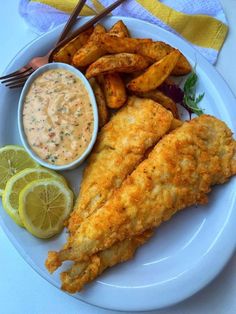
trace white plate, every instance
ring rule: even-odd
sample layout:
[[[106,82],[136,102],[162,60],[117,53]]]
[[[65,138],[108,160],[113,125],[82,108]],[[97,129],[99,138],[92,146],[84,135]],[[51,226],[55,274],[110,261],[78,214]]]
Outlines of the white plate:
[[[235,249],[236,239],[235,235],[236,223],[235,192],[236,183],[235,178],[222,186],[215,187],[209,197],[209,205],[189,208],[179,213],[172,219],[160,227],[149,243],[140,248],[133,260],[114,267],[106,272],[82,292],[75,295],[76,298],[94,305],[106,308],[120,310],[152,310],[171,305],[185,299],[198,291],[211,281],[222,269]],[[184,41],[156,26],[138,20],[127,18],[122,18],[132,32],[133,37],[150,37],[156,40],[163,40],[180,49],[192,64],[197,64],[197,73],[199,77],[199,91],[205,91],[205,97],[201,104],[205,111],[225,121],[235,133],[236,129],[232,119],[236,116],[236,103],[235,98],[222,78],[206,60]],[[48,250],[59,249],[65,241],[66,233],[47,241],[36,239],[23,229],[17,226],[1,208],[1,224],[9,238],[22,256],[35,270],[56,287],[60,287],[59,272],[56,272],[53,276],[49,275],[44,266]],[[17,127],[17,104],[20,92],[1,87],[0,92],[0,146],[15,143],[20,143]],[[37,39],[21,50],[8,67],[6,72],[11,72],[26,63],[31,57],[44,54],[51,49],[60,32],[61,26]],[[82,169],[80,168],[66,174],[75,190],[78,191]],[[117,21],[118,17],[112,17],[104,20],[104,25],[109,27]]]

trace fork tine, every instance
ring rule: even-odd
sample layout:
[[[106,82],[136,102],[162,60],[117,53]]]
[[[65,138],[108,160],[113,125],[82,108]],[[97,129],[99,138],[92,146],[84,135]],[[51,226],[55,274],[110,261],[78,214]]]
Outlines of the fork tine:
[[[10,89],[23,87],[24,86],[24,82],[23,84],[19,84],[11,86],[9,86]]]
[[[0,80],[5,79],[16,76],[26,73],[30,70],[32,70],[32,67],[30,67],[23,71],[20,71],[18,70],[7,75],[0,77]]]
[[[15,81],[9,83],[4,86],[9,87],[17,85],[24,84],[26,82],[27,78],[22,78],[22,79]]]
[[[0,80],[10,77],[15,75],[20,71],[18,70],[16,71],[11,73],[7,75],[0,77]]]
[[[1,83],[3,84],[12,82],[13,83],[17,83],[18,80],[26,79],[35,71],[33,70],[29,72],[24,75],[18,75],[14,77],[10,78],[6,80],[3,80]]]
[[[9,86],[7,86],[11,89],[23,87],[25,82],[23,82],[23,83]]]

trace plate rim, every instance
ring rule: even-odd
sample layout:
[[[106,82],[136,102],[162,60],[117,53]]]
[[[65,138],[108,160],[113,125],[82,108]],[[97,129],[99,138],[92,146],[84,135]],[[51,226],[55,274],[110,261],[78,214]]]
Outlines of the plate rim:
[[[219,263],[218,267],[211,275],[208,279],[203,282],[189,293],[182,297],[178,298],[172,302],[166,303],[159,306],[137,306],[139,307],[131,306],[120,306],[102,305],[98,302],[92,303],[74,295],[67,293],[70,296],[87,304],[96,306],[105,309],[124,311],[147,311],[159,309],[174,305],[192,296],[211,282],[221,271],[229,260],[236,248],[236,238],[233,245],[233,241],[231,247],[223,259],[221,259],[221,263]],[[156,25],[136,18],[119,16],[110,16],[104,20],[110,19],[116,21],[120,19],[128,21],[132,21],[135,23],[143,23],[153,28],[153,27],[161,31],[161,38],[163,34],[167,34],[167,37],[171,37],[179,43],[184,45],[187,49],[191,49],[196,54],[203,64],[203,68],[207,67],[207,70],[214,73],[217,77],[215,79],[224,85],[224,91],[227,95],[227,98],[231,98],[236,104],[236,98],[233,92],[217,69],[212,66],[206,59],[187,42],[180,37]],[[24,252],[18,244],[15,237],[4,223],[5,222],[0,218],[0,224],[4,232],[19,254],[39,275],[61,291],[59,286],[57,286],[53,280],[53,277],[47,274],[38,266],[34,262],[31,257]],[[62,24],[32,40],[18,51],[5,68],[2,75],[4,75],[14,62],[20,58],[22,53],[23,53],[33,44],[39,41],[43,38],[51,35],[55,32],[62,28]],[[79,20],[86,21],[91,17],[83,17]],[[231,202],[232,212],[235,204]],[[228,108],[226,108],[227,113],[229,114]],[[225,227],[222,232],[225,234]],[[209,259],[209,255],[207,255],[207,259]],[[229,108],[233,110],[235,108]]]

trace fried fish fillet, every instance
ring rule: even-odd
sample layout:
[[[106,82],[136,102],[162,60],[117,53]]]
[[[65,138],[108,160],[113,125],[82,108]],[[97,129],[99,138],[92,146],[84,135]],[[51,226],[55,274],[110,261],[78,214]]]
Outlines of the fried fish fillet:
[[[103,204],[111,195],[114,190],[119,187],[123,181],[137,166],[144,158],[145,152],[156,144],[161,137],[170,129],[173,119],[172,114],[156,102],[135,97],[131,97],[128,101],[127,105],[116,114],[102,129],[98,136],[96,144],[90,157],[84,173],[79,195],[74,209],[69,220],[68,229],[73,234],[77,229],[80,223]]]
[[[134,236],[159,225],[168,219],[179,210],[195,204],[206,204],[208,199],[207,195],[210,191],[212,185],[223,183],[236,173],[236,143],[233,139],[231,132],[225,123],[209,115],[204,115],[186,123],[163,138],[155,147],[146,160],[142,162],[112,195],[107,202],[86,219],[71,238],[67,248],[59,252],[50,253],[47,262],[48,269],[53,264],[59,266],[64,260],[87,261],[94,254],[109,248],[115,243]]]
[[[120,186],[122,182],[136,167],[146,156],[146,152],[170,129],[176,127],[172,115],[155,102],[151,102],[148,100],[142,100],[135,97],[130,98],[126,107],[115,115],[104,129],[99,134],[97,142],[84,173],[80,193],[74,210],[69,221],[68,229],[72,235],[75,232],[82,221],[101,206],[110,196],[115,189]],[[122,262],[133,257],[135,251],[139,245],[147,239],[147,231],[145,233],[132,239],[123,241],[104,251],[102,255],[94,255],[92,260],[85,264],[76,263],[71,270],[62,274],[63,288],[75,291],[79,290],[86,282],[85,278],[93,271],[93,278],[96,277],[108,267]],[[58,266],[51,264],[50,271],[53,271]],[[95,268],[94,261],[99,261],[99,268]],[[78,274],[76,279],[72,276],[72,272]]]
[[[68,271],[61,273],[62,289],[68,292],[73,293],[80,291],[84,286],[86,284],[90,282],[99,276],[104,270],[117,264],[128,260],[133,258],[134,254],[138,247],[142,245],[151,237],[153,233],[151,230],[148,230],[143,233],[130,239],[125,240],[117,243],[110,248],[100,252],[90,257],[88,261],[84,262],[78,262],[73,265]]]

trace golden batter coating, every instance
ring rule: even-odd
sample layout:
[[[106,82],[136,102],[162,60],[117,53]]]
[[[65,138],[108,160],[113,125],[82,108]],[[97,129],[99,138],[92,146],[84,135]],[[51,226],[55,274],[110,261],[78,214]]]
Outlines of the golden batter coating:
[[[80,193],[74,210],[69,221],[69,232],[74,233],[82,221],[101,206],[111,195],[114,190],[120,186],[123,181],[147,155],[146,155],[159,139],[171,128],[173,128],[173,117],[158,104],[148,100],[144,100],[132,97],[125,108],[117,113],[103,130],[99,134],[97,142],[84,173]],[[113,245],[113,246],[101,254],[95,255],[87,263],[76,263],[70,271],[66,272],[61,276],[63,289],[70,291],[79,291],[92,275],[94,279],[107,268],[132,258],[136,249],[141,243],[141,239],[147,239],[147,231],[143,234],[129,240],[125,240]],[[56,263],[50,265],[50,271],[54,271],[59,265]],[[99,268],[94,267],[99,260]],[[51,252],[52,259],[54,259],[55,254]],[[71,276],[76,273],[77,277]]]
[[[170,128],[172,124],[173,118],[172,114],[160,105],[152,100],[142,99],[135,97],[131,97],[126,106],[113,116],[109,123],[104,126],[98,136],[96,144],[90,157],[84,173],[79,195],[74,209],[69,220],[68,229],[73,234],[84,219],[104,204],[111,195],[113,191],[121,185],[123,181],[137,166],[144,158],[145,153],[148,149],[153,147],[158,141]]]
[[[88,261],[75,263],[68,271],[61,273],[62,289],[68,292],[73,293],[80,291],[84,286],[86,284],[90,282],[99,276],[104,270],[117,264],[128,260],[133,258],[134,254],[138,247],[145,243],[152,235],[154,233],[150,230],[147,230],[142,234],[126,240],[119,242],[115,244],[110,248],[100,252],[90,257]]]
[[[236,143],[233,139],[231,132],[223,122],[209,115],[204,115],[184,124],[161,140],[155,147],[146,160],[142,162],[113,194],[106,203],[84,221],[70,240],[68,247],[62,251],[50,253],[47,263],[48,268],[55,263],[59,266],[64,260],[87,261],[94,254],[110,247],[115,243],[142,233],[146,230],[150,229],[171,218],[173,214],[179,210],[192,205],[207,203],[207,195],[210,191],[212,185],[223,183],[236,173]]]

